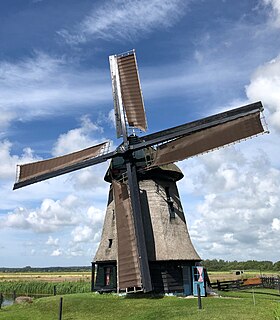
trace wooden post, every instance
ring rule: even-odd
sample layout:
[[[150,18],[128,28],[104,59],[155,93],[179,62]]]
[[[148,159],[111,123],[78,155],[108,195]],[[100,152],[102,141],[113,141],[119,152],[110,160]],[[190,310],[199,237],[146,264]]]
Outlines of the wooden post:
[[[255,307],[256,305],[255,296],[253,287],[252,289],[253,303]]]
[[[62,311],[63,301],[63,297],[60,297],[59,312],[59,316],[58,320],[62,320]]]
[[[16,298],[16,291],[14,289],[13,294],[13,299],[15,302]]]
[[[57,290],[56,289],[56,285],[54,285],[53,290],[53,295],[56,296]]]
[[[201,293],[201,292],[199,283],[198,285],[197,283],[197,288],[198,302],[198,309],[202,309]]]
[[[217,288],[219,292],[221,290],[221,286],[219,280],[217,280]]]
[[[94,290],[95,280],[95,264],[96,263],[92,262],[91,278],[91,292],[95,291]]]
[[[0,293],[0,309],[1,309],[4,298],[3,299],[3,295],[4,294]]]

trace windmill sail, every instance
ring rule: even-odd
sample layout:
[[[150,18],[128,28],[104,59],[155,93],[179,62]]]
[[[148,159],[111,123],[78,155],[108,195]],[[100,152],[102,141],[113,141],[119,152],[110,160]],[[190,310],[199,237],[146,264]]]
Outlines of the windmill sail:
[[[138,128],[143,131],[146,131],[147,127],[147,123],[139,77],[135,52],[131,51],[125,54],[114,56],[110,56],[110,64],[112,79],[113,92],[115,111],[116,118],[117,136],[119,137],[125,134],[124,132],[126,123],[131,127]]]
[[[126,184],[113,181],[112,186],[113,186],[115,206],[116,225],[117,229],[118,251],[117,257],[118,273],[118,286],[120,290],[132,287],[141,287],[141,275],[139,263],[139,257],[136,238],[135,233],[135,229],[130,200]]]
[[[66,155],[31,163],[20,165],[18,167],[18,177],[16,182],[14,186],[14,189],[40,181],[72,171],[82,168],[81,164],[87,160],[92,159],[96,157],[101,154],[108,142],[105,142],[100,144],[75,152]],[[101,162],[106,161],[106,156],[105,158],[95,162],[97,163]],[[76,164],[78,167],[74,168]]]
[[[158,148],[152,165],[157,166],[170,163],[188,158],[234,142],[239,141],[258,134],[264,132],[264,129],[262,125],[259,112],[252,114],[208,128],[174,140],[164,144]]]

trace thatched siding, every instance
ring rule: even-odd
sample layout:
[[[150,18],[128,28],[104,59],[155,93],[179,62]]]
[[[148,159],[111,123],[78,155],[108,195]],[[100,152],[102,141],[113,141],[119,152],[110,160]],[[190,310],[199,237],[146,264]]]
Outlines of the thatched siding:
[[[148,255],[150,261],[183,260],[201,260],[194,248],[190,239],[185,220],[176,184],[174,181],[160,180],[151,180],[146,180],[140,181],[140,192],[146,240]],[[116,261],[117,257],[116,224],[114,210],[114,202],[112,198],[112,191],[110,191],[107,210],[100,244],[95,256],[94,261]],[[170,215],[170,208],[167,201],[166,188],[169,188],[170,198],[173,203],[175,215],[174,219]],[[111,249],[109,246],[110,240],[111,238]]]

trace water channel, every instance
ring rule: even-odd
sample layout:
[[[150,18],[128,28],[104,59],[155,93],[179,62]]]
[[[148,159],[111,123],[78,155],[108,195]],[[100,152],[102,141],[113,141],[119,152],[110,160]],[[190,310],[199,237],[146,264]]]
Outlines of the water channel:
[[[14,302],[14,300],[10,297],[4,297],[3,304],[2,302],[2,307],[8,306],[13,304]]]

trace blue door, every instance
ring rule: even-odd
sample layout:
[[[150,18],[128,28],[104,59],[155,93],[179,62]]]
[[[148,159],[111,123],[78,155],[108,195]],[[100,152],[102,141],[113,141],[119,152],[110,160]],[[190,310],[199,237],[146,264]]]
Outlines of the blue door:
[[[204,270],[202,266],[194,266],[192,267],[193,283],[193,295],[196,296],[198,295],[198,287],[199,285],[201,297],[202,296],[206,296],[205,286],[204,275]]]
[[[192,271],[191,266],[184,266],[182,267],[183,281],[184,295],[189,296],[187,295],[192,295],[192,274],[191,276]]]

